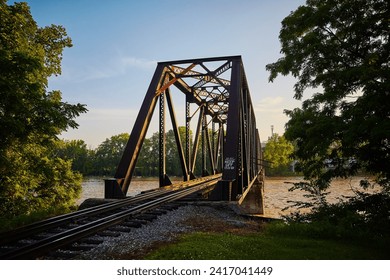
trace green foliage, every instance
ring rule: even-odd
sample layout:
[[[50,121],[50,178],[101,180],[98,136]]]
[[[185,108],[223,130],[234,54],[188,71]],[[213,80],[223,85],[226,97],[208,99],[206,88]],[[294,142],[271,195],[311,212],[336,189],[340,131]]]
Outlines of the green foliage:
[[[303,214],[297,212],[290,215],[285,216],[286,221],[294,223],[297,222],[315,224],[325,234],[332,236],[336,236],[343,238],[359,237],[364,239],[383,238],[390,239],[390,195],[386,192],[382,192],[373,194],[369,194],[362,192],[357,192],[355,196],[346,201],[341,201],[334,204],[329,204],[323,201],[320,204],[316,203],[310,204],[313,208],[311,212]],[[302,205],[298,201],[296,205]]]
[[[135,175],[139,176],[150,177],[154,177],[159,175],[159,133],[154,133],[151,137],[145,139],[139,155],[135,172]]]
[[[279,60],[266,66],[270,73],[269,81],[274,81],[279,74],[286,75],[290,74],[297,79],[294,98],[301,100],[306,89],[311,88],[318,91],[302,102],[302,107],[285,112],[291,118],[286,125],[286,138],[297,145],[293,155],[299,161],[298,170],[302,171],[307,181],[294,184],[293,189],[302,189],[308,191],[307,197],[312,198],[311,202],[296,202],[295,207],[314,207],[311,214],[293,216],[291,220],[327,224],[350,231],[369,232],[373,235],[389,232],[390,224],[390,187],[390,145],[389,141],[390,129],[390,81],[389,2],[384,0],[308,0],[305,5],[301,6],[283,20],[279,37],[282,47],[280,52],[284,55]],[[359,192],[348,201],[330,205],[325,200],[325,192],[333,178],[340,177],[344,178],[355,175],[361,170],[375,176],[375,184],[380,186],[380,193],[372,195]],[[371,183],[363,180],[360,184],[364,191]]]
[[[283,135],[281,137],[277,134],[273,134],[268,140],[265,147],[264,152],[264,159],[267,165],[267,175],[285,175],[291,173],[290,171],[291,167],[290,166],[292,162],[291,156],[294,150],[294,146],[288,141],[286,139]]]
[[[53,156],[52,149],[56,142],[53,142],[49,145],[45,146],[37,144],[33,140],[28,143],[16,143],[7,149],[5,155],[7,160],[3,162],[0,184],[0,212],[2,216],[11,218],[19,215],[30,214],[36,211],[44,211],[56,206],[62,208],[69,208],[73,206],[75,200],[79,195],[81,191],[81,175],[74,173],[71,169],[71,162]]]
[[[306,4],[300,7],[283,20],[279,38],[282,45],[281,52],[284,56],[277,61],[266,66],[270,73],[270,82],[280,74],[285,75],[291,74],[298,80],[295,86],[295,99],[302,99],[305,89],[313,88],[319,91],[311,97],[305,100],[302,107],[286,112],[290,119],[286,126],[286,139],[296,142],[297,148],[294,154],[299,161],[306,178],[320,178],[328,181],[335,177],[344,177],[353,175],[362,168],[388,182],[390,177],[390,147],[389,143],[390,127],[390,96],[389,67],[390,49],[388,33],[389,27],[389,2],[384,0],[308,0]],[[332,168],[327,168],[330,161]]]
[[[0,232],[7,231],[20,227],[36,222],[52,217],[63,214],[68,213],[72,211],[77,211],[77,206],[71,207],[52,205],[51,207],[39,210],[29,213],[25,213],[11,218],[11,220],[9,216],[0,216]]]
[[[68,141],[60,140],[58,144],[55,152],[57,156],[63,159],[67,160],[71,160],[72,164],[72,170],[76,171],[82,174],[88,174],[92,169],[91,163],[90,159],[93,155],[89,149],[87,148],[87,144],[82,140],[70,140]]]
[[[16,140],[27,141],[31,134],[42,134],[53,137],[69,127],[74,128],[78,126],[73,119],[86,110],[82,104],[72,105],[61,101],[61,95],[59,91],[46,92],[48,84],[48,78],[52,75],[57,75],[61,73],[61,66],[62,52],[65,47],[72,47],[71,39],[67,37],[65,29],[61,26],[52,25],[48,27],[39,28],[31,15],[27,3],[17,3],[9,6],[5,3],[0,3],[0,10],[1,15],[0,22],[0,126],[6,133],[2,133],[0,140],[0,150],[4,149]]]
[[[110,139],[106,139],[103,143],[99,145],[94,154],[93,167],[95,171],[95,175],[109,175],[114,176],[116,169],[123,154],[124,149],[129,138],[129,133],[124,133],[116,135],[112,136]]]
[[[59,75],[61,71],[62,52],[64,48],[72,46],[71,40],[62,26],[53,25],[41,28],[37,26],[26,3],[17,3],[8,6],[5,1],[0,1],[0,126],[2,131],[0,135],[0,214],[3,220],[11,219],[17,216],[29,216],[36,212],[52,212],[56,209],[69,209],[80,192],[81,188],[81,176],[71,170],[71,162],[57,157],[54,152],[57,148],[57,135],[68,128],[76,128],[77,124],[73,119],[86,110],[85,106],[80,104],[73,105],[61,101],[61,92],[56,90],[48,92],[48,78],[53,75]]]
[[[129,137],[128,133],[122,133],[108,138],[94,150],[88,148],[83,140],[79,140],[63,141],[56,151],[56,155],[63,159],[72,161],[72,169],[85,175],[108,176],[113,176],[122,156]],[[159,176],[159,133],[157,132],[150,137],[145,139],[138,158],[134,175],[146,177],[155,177]],[[179,156],[173,130],[169,130],[166,134],[166,171],[169,176],[183,176],[180,163]],[[198,153],[195,170],[197,175],[201,174],[201,149],[198,149]],[[182,145],[184,148],[185,136],[185,127],[179,127],[179,132],[181,136]]]

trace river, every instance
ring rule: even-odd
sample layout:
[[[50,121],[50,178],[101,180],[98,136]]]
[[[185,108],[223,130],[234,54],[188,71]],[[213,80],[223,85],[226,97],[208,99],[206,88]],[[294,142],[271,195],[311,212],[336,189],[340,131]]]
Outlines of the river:
[[[294,209],[289,209],[282,212],[282,209],[289,205],[289,201],[303,201],[305,192],[301,191],[297,191],[290,192],[288,190],[292,185],[285,182],[298,182],[303,179],[300,177],[267,177],[265,180],[264,192],[265,216],[270,217],[276,217],[276,218],[294,211]],[[330,192],[327,198],[329,202],[337,202],[338,199],[344,196],[350,196],[354,195],[354,190],[358,188],[360,180],[365,179],[364,177],[354,177],[351,179],[338,179],[333,181],[331,187],[326,191]],[[103,178],[97,177],[86,177],[83,182],[82,186],[83,188],[81,197],[78,201],[78,205],[87,198],[104,198],[104,182]],[[158,187],[158,180],[156,179],[143,180],[137,179],[133,179],[127,195],[130,196],[136,195],[142,191],[153,189]]]

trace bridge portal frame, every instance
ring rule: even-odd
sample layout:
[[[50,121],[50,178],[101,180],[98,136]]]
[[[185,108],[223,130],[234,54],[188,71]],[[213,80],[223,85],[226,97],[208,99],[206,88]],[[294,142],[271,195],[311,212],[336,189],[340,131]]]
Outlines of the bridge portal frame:
[[[156,106],[159,100],[159,165],[160,187],[172,184],[165,170],[165,133],[166,103],[170,115],[181,166],[184,181],[195,179],[194,172],[196,157],[200,142],[202,138],[202,176],[206,176],[211,174],[222,173],[222,177],[211,199],[219,200],[240,201],[254,184],[262,183],[262,154],[259,135],[256,126],[256,120],[241,56],[230,56],[161,62],[158,63],[122,157],[114,177],[105,181],[105,198],[122,198],[126,196],[135,168],[137,160]],[[185,143],[183,147],[175,114],[170,89],[173,85],[185,94],[186,106],[186,130]],[[194,103],[199,111],[194,141],[191,147],[190,130],[190,123],[195,114],[191,114],[190,107]],[[206,170],[207,160],[211,170]],[[212,129],[208,128],[211,122]]]

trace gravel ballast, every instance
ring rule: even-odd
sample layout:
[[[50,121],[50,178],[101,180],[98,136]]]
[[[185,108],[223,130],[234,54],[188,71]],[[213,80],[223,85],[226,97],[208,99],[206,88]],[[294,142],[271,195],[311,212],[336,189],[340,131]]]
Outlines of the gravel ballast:
[[[119,237],[111,238],[107,238],[100,244],[76,257],[78,259],[86,259],[90,260],[95,259],[141,259],[154,249],[162,245],[171,243],[178,239],[181,234],[199,231],[226,232],[233,232],[238,233],[244,231],[257,231],[261,230],[261,223],[236,214],[227,204],[216,204],[210,205],[184,205],[163,215],[139,228],[132,228],[127,232],[122,232]]]

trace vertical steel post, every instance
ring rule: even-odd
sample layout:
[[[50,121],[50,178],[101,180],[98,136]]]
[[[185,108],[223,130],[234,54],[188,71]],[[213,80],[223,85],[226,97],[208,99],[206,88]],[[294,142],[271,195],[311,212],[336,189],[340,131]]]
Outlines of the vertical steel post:
[[[243,112],[241,106],[240,107],[239,114],[239,124],[240,128],[239,129],[238,140],[237,161],[237,185],[236,183],[233,193],[234,191],[235,198],[238,194],[242,194],[243,184],[243,172],[244,164],[243,166],[244,161],[243,156],[243,131],[244,127],[243,116]],[[240,93],[241,97],[242,98],[242,90]],[[243,101],[241,100],[241,105]]]
[[[159,186],[162,187],[164,186],[164,178],[166,169],[165,166],[165,93],[161,92],[159,96]]]
[[[243,89],[242,98],[241,108],[242,120],[242,130],[241,134],[242,136],[241,147],[242,169],[242,185],[240,189],[239,190],[239,194],[242,194],[245,190],[245,189],[249,184],[250,180],[249,173],[249,156],[248,158],[249,143],[248,139],[249,133],[248,112],[248,106],[247,93],[246,89]]]
[[[215,165],[213,170],[213,174],[217,173],[216,172],[217,166],[216,167],[217,159],[216,155],[217,155],[216,151],[215,134],[216,134],[215,127],[215,123],[213,119],[212,121],[212,136],[211,140],[212,146],[211,148],[213,161],[213,165]]]
[[[183,147],[182,146],[180,132],[177,124],[176,117],[173,105],[171,94],[169,88],[167,88],[166,91],[166,99],[171,119],[172,125],[173,130],[175,138],[177,150],[178,150],[179,160],[181,165],[184,182],[188,180],[188,171],[186,161],[184,157]]]
[[[225,134],[225,127],[222,123],[221,127],[220,144],[220,154],[219,158],[220,164],[220,169],[222,173],[223,171],[224,163],[223,161],[225,157],[225,139],[226,141]]]
[[[206,141],[207,146],[208,156],[210,164],[211,174],[215,174],[214,156],[213,149],[211,142],[211,141],[207,125],[206,124],[205,131],[205,136],[207,143]],[[212,137],[214,135],[213,131],[212,133]]]
[[[203,114],[202,118],[202,122],[201,139],[201,143],[202,145],[201,150],[202,172],[202,176],[206,176],[209,175],[207,170],[207,166],[206,147],[206,128],[207,130],[206,121],[206,116],[207,115]]]
[[[216,141],[215,158],[215,164],[216,168],[220,173],[222,170],[222,164],[221,164],[223,157],[223,152],[222,147],[223,143],[223,124],[219,123],[218,133]]]
[[[191,138],[190,121],[191,123],[190,106],[190,99],[189,94],[186,94],[186,120],[186,149],[185,147],[186,153],[186,159],[188,171],[187,172],[187,180],[191,179],[194,177],[192,171],[192,165],[190,145]]]
[[[159,186],[162,187],[172,184],[169,178],[166,173],[166,147],[165,120],[165,92],[161,92],[160,95],[160,105],[159,110],[160,114],[159,117]]]
[[[196,162],[197,153],[199,144],[199,140],[202,128],[202,123],[204,112],[204,106],[201,106],[200,109],[199,113],[199,117],[198,121],[197,128],[193,145],[192,154],[191,161],[192,159],[191,168],[191,172],[193,175],[194,171]]]

